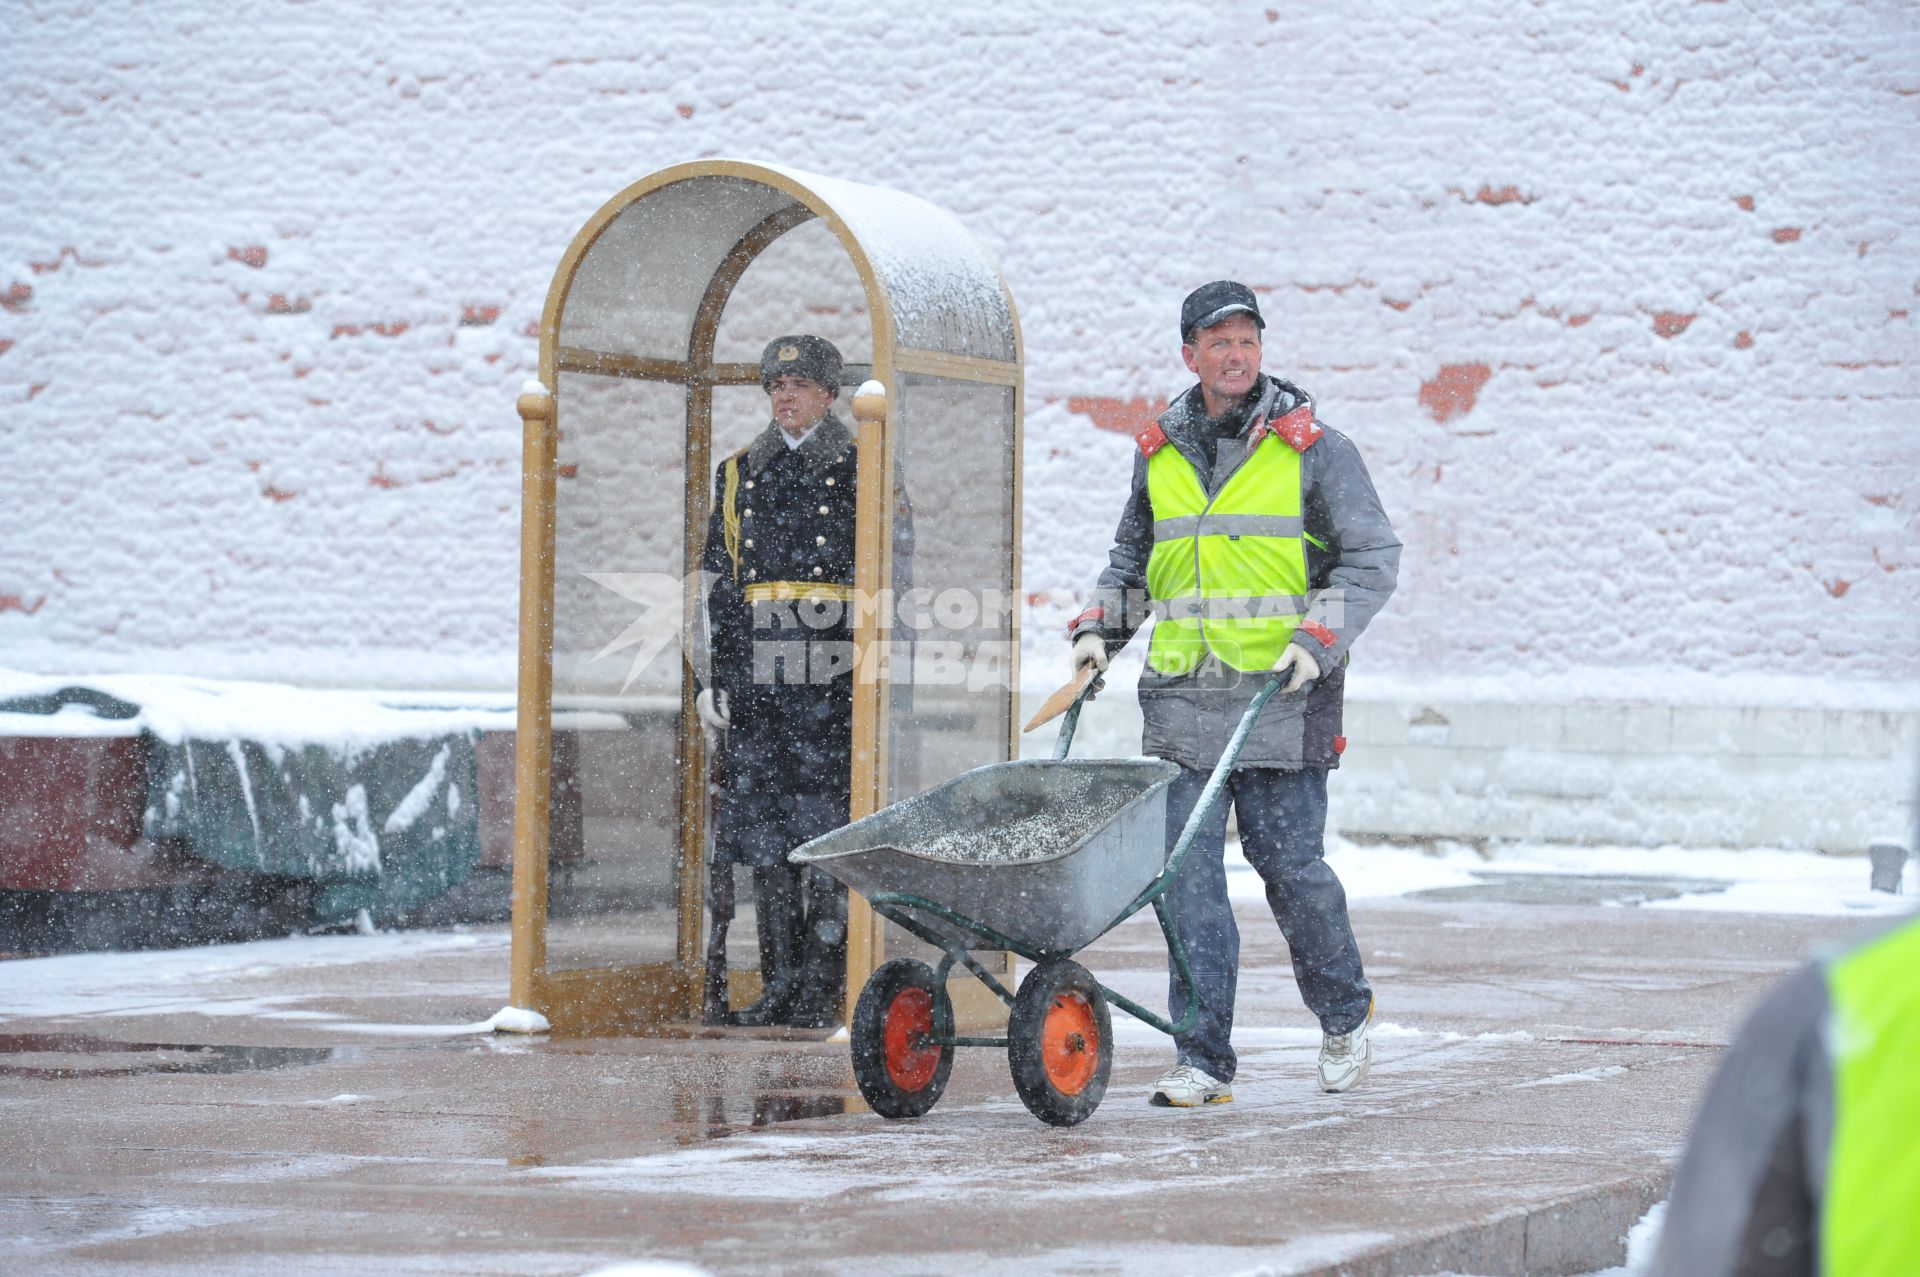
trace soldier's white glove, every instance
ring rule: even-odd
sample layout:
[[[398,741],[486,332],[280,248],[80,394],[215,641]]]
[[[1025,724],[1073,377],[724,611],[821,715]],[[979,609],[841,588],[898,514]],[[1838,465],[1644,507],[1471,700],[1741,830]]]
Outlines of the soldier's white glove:
[[[1085,699],[1091,701],[1104,687],[1104,674],[1109,665],[1105,639],[1099,633],[1086,633],[1075,641],[1072,650],[1072,663],[1074,678],[1078,678],[1086,667],[1092,666],[1096,673]]]
[[[700,691],[696,698],[695,707],[709,754],[717,747],[719,736],[730,727],[730,714],[728,697],[726,691],[709,688]]]
[[[1320,666],[1312,653],[1299,643],[1290,643],[1272,668],[1275,674],[1291,675],[1281,689],[1282,694],[1295,692],[1320,676]]]

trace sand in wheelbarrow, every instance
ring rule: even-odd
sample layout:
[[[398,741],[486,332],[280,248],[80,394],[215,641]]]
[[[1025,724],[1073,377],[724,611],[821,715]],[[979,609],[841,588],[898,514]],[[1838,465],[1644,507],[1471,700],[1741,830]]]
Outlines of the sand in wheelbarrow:
[[[929,820],[901,842],[915,855],[930,859],[970,863],[1014,863],[1047,859],[1061,854],[1113,816],[1119,808],[1111,798],[1104,802],[1095,800],[1097,784],[1092,776],[1066,775],[1057,780],[1045,800],[1010,799],[979,824],[969,827]]]

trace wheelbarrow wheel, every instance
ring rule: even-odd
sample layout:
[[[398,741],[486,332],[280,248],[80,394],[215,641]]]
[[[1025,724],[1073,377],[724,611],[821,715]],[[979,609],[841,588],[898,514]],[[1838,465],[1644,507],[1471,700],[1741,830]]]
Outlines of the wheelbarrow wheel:
[[[886,1118],[918,1117],[929,1111],[943,1094],[953,1065],[954,1048],[936,1041],[953,1037],[953,1007],[930,967],[918,960],[903,958],[886,962],[872,974],[859,996],[850,1030],[851,1061],[861,1093],[874,1111]]]
[[[1014,1085],[1026,1107],[1040,1120],[1058,1126],[1073,1126],[1086,1119],[1097,1108],[1107,1087],[1112,1059],[1111,1019],[1106,1000],[1091,972],[1071,960],[1057,959],[1038,966],[1021,982],[1011,1011],[1008,1035],[1009,1058]]]

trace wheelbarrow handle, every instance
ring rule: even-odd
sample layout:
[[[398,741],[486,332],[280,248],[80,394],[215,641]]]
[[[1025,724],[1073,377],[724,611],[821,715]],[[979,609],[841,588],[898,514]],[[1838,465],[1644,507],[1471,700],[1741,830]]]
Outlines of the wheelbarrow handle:
[[[1096,677],[1087,684],[1074,699],[1065,712],[1053,755],[1055,761],[1064,760],[1067,756],[1082,709],[1101,679]]]
[[[1161,872],[1104,930],[1110,930],[1148,904],[1157,903],[1172,884],[1200,830],[1226,790],[1230,776],[1264,706],[1283,687],[1283,676],[1275,674],[1270,676],[1249,704],[1196,802]],[[1162,912],[1162,924],[1176,961],[1185,961],[1169,917]],[[1154,1017],[1147,1020],[1169,1032],[1180,1031],[1162,1026]]]
[[[1180,835],[1157,886],[1163,888],[1173,880],[1202,827],[1224,794],[1235,766],[1264,706],[1283,687],[1283,676],[1274,673],[1254,696],[1215,766]]]

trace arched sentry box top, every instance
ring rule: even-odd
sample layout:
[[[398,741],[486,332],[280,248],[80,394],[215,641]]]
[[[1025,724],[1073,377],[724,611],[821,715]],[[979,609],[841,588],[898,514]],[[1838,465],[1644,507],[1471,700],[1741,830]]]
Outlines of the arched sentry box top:
[[[733,160],[706,160],[667,168],[619,192],[582,228],[557,271],[543,319],[542,381],[552,387],[557,370],[616,371],[662,380],[751,381],[744,371],[712,366],[712,335],[733,285],[758,253],[785,232],[816,217],[826,220],[862,278],[874,327],[874,368],[923,366],[925,371],[966,377],[963,360],[1013,364],[1020,354],[1017,320],[999,272],[969,231],[948,212],[909,194],[780,166]]]

